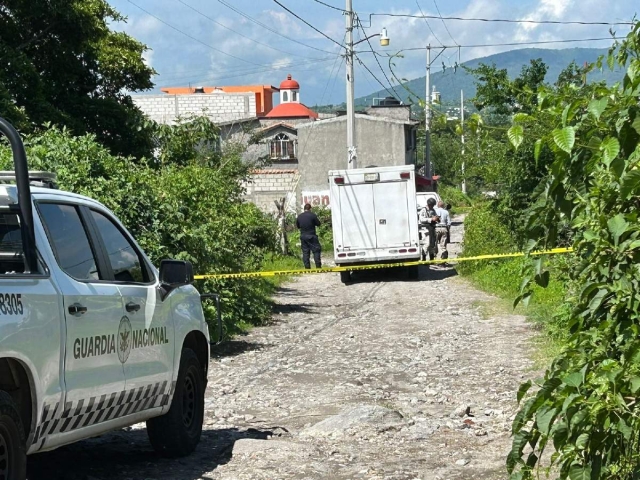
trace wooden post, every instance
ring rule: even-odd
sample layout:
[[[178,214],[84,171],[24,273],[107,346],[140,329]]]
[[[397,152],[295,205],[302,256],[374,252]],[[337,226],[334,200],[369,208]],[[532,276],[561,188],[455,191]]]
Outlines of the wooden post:
[[[282,197],[280,201],[274,200],[278,212],[277,215],[278,226],[277,235],[277,241],[280,247],[281,253],[284,255],[288,255],[288,239],[286,229],[286,213],[285,208],[286,202],[286,198]]]

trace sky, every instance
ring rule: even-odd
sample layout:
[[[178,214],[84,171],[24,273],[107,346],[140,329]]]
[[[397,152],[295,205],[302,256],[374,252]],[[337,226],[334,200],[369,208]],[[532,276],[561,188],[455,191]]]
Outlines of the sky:
[[[300,93],[302,102],[308,105],[337,104],[345,101],[345,66],[342,47],[345,35],[344,0],[321,0],[335,9],[314,0],[276,0],[317,29],[312,29],[272,0],[109,0],[112,6],[127,18],[126,23],[113,24],[112,28],[125,31],[149,47],[144,60],[159,73],[154,78],[155,90],[167,86],[209,86],[267,84],[277,86],[289,73],[301,84]],[[604,22],[629,22],[640,10],[636,0],[353,0],[353,7],[363,28],[354,33],[354,42],[387,29],[391,45],[381,48],[377,36],[356,45],[355,88],[357,97],[371,93],[400,79],[411,79],[425,75],[426,50],[400,51],[410,48],[448,46],[432,67],[442,69],[442,61],[447,66],[504,51],[531,46],[542,48],[607,47],[613,40],[535,45],[479,47],[473,45],[599,38],[610,38],[610,27],[621,37],[629,31],[629,26],[523,24],[397,17],[383,14],[450,16],[472,18]],[[371,47],[380,55],[371,53]]]

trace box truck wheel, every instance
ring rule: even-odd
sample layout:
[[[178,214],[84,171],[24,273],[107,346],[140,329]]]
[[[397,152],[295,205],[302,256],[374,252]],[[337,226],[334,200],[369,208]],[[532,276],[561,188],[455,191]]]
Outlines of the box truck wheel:
[[[350,282],[351,280],[351,272],[349,271],[341,271],[340,274],[340,278],[342,283],[346,284]]]

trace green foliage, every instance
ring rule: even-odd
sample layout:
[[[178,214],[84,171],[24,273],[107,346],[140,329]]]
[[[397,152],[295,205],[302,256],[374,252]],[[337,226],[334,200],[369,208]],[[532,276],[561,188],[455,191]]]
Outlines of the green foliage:
[[[542,85],[548,68],[541,58],[530,60],[530,65],[522,67],[520,75],[512,81],[506,69],[498,69],[495,64],[489,65],[482,63],[475,69],[467,68],[468,72],[477,78],[477,90],[474,102],[478,110],[488,109],[499,115],[509,115],[519,112],[530,112],[538,102],[536,94],[538,87]]]
[[[546,289],[539,286],[533,287],[534,294],[525,311],[526,317],[540,327],[544,334],[544,344],[547,349],[558,350],[568,337],[568,316],[567,305],[564,301],[570,288],[566,272],[568,268],[566,257],[558,256],[549,258],[549,267],[554,273]],[[465,221],[465,236],[462,256],[473,256],[488,253],[510,253],[517,250],[513,236],[507,227],[499,221],[493,210],[493,202],[475,203]],[[512,303],[513,298],[519,295],[523,269],[531,265],[531,260],[523,258],[462,262],[455,268],[459,273],[466,276],[478,287]]]
[[[513,236],[509,229],[502,223],[496,214],[494,208],[495,202],[484,202],[477,205],[465,219],[464,256],[474,256],[483,254],[504,253],[509,253],[515,251],[516,247]]]
[[[453,209],[461,207],[472,207],[472,202],[471,198],[462,192],[458,187],[448,185],[438,185],[438,193],[446,205],[447,204],[451,204]]]
[[[90,135],[75,137],[69,131],[51,127],[40,134],[26,136],[25,143],[31,169],[57,172],[60,189],[87,195],[103,203],[117,215],[156,265],[164,258],[176,258],[192,261],[196,273],[234,272],[259,269],[264,256],[275,249],[275,221],[261,213],[255,206],[242,200],[242,181],[248,173],[248,166],[243,163],[239,152],[221,152],[211,155],[197,145],[215,144],[217,128],[203,124],[210,121],[201,119],[188,126],[182,125],[163,129],[163,141],[171,145],[192,144],[193,149],[177,147],[176,162],[172,161],[167,149],[160,165],[112,155]],[[222,310],[228,334],[239,331],[249,324],[262,322],[269,317],[271,285],[266,280],[208,280],[198,286],[202,292],[218,291],[222,297]],[[0,167],[11,170],[10,150],[0,143]],[[209,321],[215,318],[213,306],[205,308]],[[194,130],[200,131],[202,135],[196,136]]]
[[[576,258],[569,266],[570,279],[581,287],[575,294],[568,325],[570,335],[565,348],[546,371],[533,393],[523,396],[520,410],[513,423],[513,445],[506,464],[513,478],[533,479],[545,450],[553,447],[554,453],[549,457],[550,465],[560,478],[631,479],[640,476],[640,408],[636,402],[640,384],[640,277],[638,267],[640,259],[640,229],[638,222],[640,191],[638,168],[640,164],[640,77],[636,74],[640,66],[640,24],[636,23],[626,39],[612,47],[606,65],[626,67],[628,71],[621,84],[611,87],[600,85],[579,88],[573,84],[547,90],[535,116],[537,124],[545,127],[534,133],[554,155],[527,224],[530,248],[553,246],[562,241],[562,230],[567,226],[571,229]],[[522,298],[531,294],[532,277],[541,275],[542,270],[537,267],[523,283]],[[531,386],[530,381],[521,388],[523,392]]]
[[[142,61],[147,47],[123,32],[116,32],[110,29],[112,25],[126,20],[104,0],[6,0],[0,9],[0,114],[14,123],[22,132],[35,130],[48,122],[67,127],[75,134],[94,133],[98,141],[115,153],[140,157],[149,155],[152,147],[151,128],[126,92],[142,91],[152,88],[151,75],[155,72]]]

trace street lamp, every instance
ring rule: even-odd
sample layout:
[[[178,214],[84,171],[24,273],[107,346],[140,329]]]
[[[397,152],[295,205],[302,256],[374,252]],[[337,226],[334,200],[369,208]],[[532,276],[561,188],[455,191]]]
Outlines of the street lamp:
[[[376,34],[371,35],[358,41],[353,43],[352,45],[354,46],[360,44],[360,43],[375,37],[379,36],[380,38],[380,46],[384,47],[389,45],[390,43],[390,39],[388,35],[387,30],[386,28],[382,28],[381,32]]]
[[[390,40],[387,34],[387,29],[385,28],[383,28],[380,34],[380,45],[383,46],[388,46],[390,42]]]

